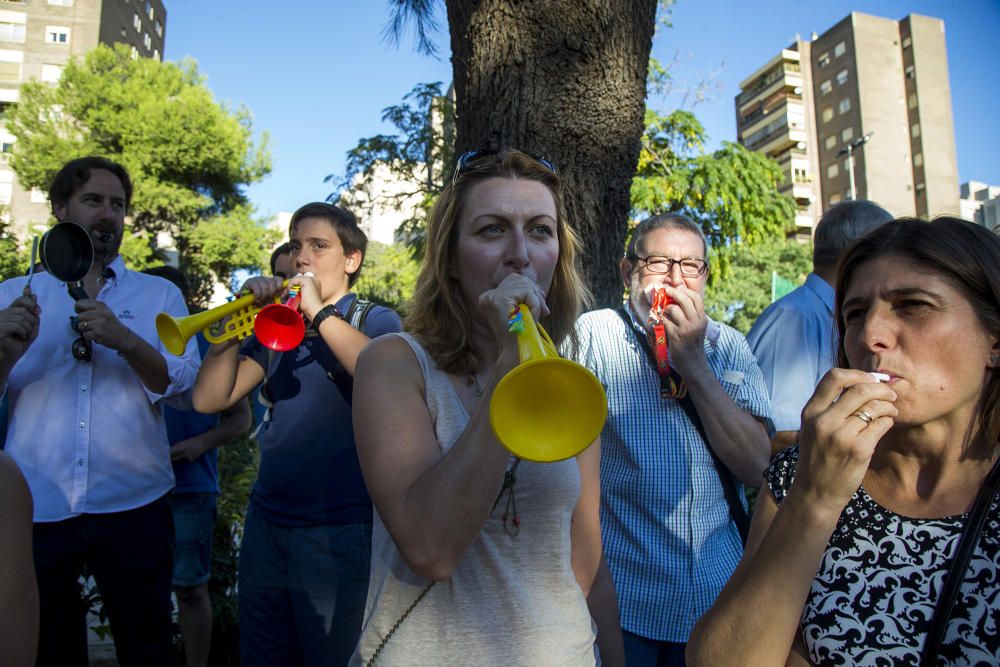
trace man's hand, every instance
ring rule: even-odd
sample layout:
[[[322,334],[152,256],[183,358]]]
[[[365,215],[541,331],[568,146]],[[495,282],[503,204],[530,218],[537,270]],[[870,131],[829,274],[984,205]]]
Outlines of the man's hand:
[[[181,441],[173,445],[170,450],[171,463],[191,463],[206,452],[206,448],[204,442],[198,435],[191,438]]]
[[[672,303],[664,310],[666,317],[664,322],[670,356],[670,363],[682,377],[687,377],[690,372],[702,372],[707,366],[704,350],[704,342],[708,321],[704,311],[703,296],[698,292],[690,289],[684,285],[664,287]]]
[[[20,359],[37,337],[39,330],[41,310],[29,288],[25,287],[22,295],[13,301],[8,308],[0,310],[0,363],[10,368]]]
[[[75,309],[78,314],[78,326],[83,338],[123,353],[129,344],[132,335],[129,329],[119,320],[105,303],[91,299],[83,299],[75,302]]]

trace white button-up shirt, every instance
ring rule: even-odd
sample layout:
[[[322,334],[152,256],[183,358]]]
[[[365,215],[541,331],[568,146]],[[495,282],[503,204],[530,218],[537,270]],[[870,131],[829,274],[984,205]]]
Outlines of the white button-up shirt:
[[[92,361],[78,361],[70,351],[78,335],[69,325],[75,307],[65,285],[46,273],[36,274],[31,284],[41,309],[39,335],[12,370],[7,381],[10,420],[5,449],[16,461],[26,478],[33,497],[35,522],[55,522],[85,513],[106,513],[133,509],[149,503],[171,490],[174,482],[160,400],[192,388],[200,363],[196,343],[190,340],[182,358],[169,354],[160,343],[155,328],[155,315],[163,310],[176,317],[188,314],[180,291],[168,280],[127,270],[119,256],[110,266],[112,273],[96,298],[107,305],[123,324],[158,350],[166,360],[170,383],[163,395],[150,392],[122,356],[110,348],[94,343]],[[16,278],[0,284],[0,307],[6,307],[21,295],[27,278]]]

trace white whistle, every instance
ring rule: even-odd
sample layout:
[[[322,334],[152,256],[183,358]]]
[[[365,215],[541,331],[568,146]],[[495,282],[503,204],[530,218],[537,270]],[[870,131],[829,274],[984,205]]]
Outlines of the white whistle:
[[[890,376],[883,373],[871,372],[870,374],[877,383],[880,382],[884,383],[890,381]]]

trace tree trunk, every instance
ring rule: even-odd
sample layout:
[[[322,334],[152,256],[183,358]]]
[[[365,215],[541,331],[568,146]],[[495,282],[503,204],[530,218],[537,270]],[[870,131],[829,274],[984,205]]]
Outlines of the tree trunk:
[[[637,164],[644,118],[647,70],[655,19],[657,0],[446,0],[451,40],[456,106],[456,155],[472,149],[513,147],[551,159],[565,183],[569,220],[581,236],[584,247],[580,265],[599,308],[620,303],[623,291],[618,269],[627,228],[630,184]]]

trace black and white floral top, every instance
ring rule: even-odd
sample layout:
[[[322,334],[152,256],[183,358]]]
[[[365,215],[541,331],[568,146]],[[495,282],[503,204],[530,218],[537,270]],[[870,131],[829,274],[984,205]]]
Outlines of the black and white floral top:
[[[935,519],[923,519],[901,516],[877,504],[861,486],[844,509],[819,566],[802,615],[801,630],[811,663],[821,665],[917,665],[950,562],[968,514]],[[995,497],[984,530],[971,560],[939,652],[938,665],[1000,665],[1000,502]],[[766,482],[779,506],[793,481],[799,450],[794,446],[776,455],[766,473]]]

